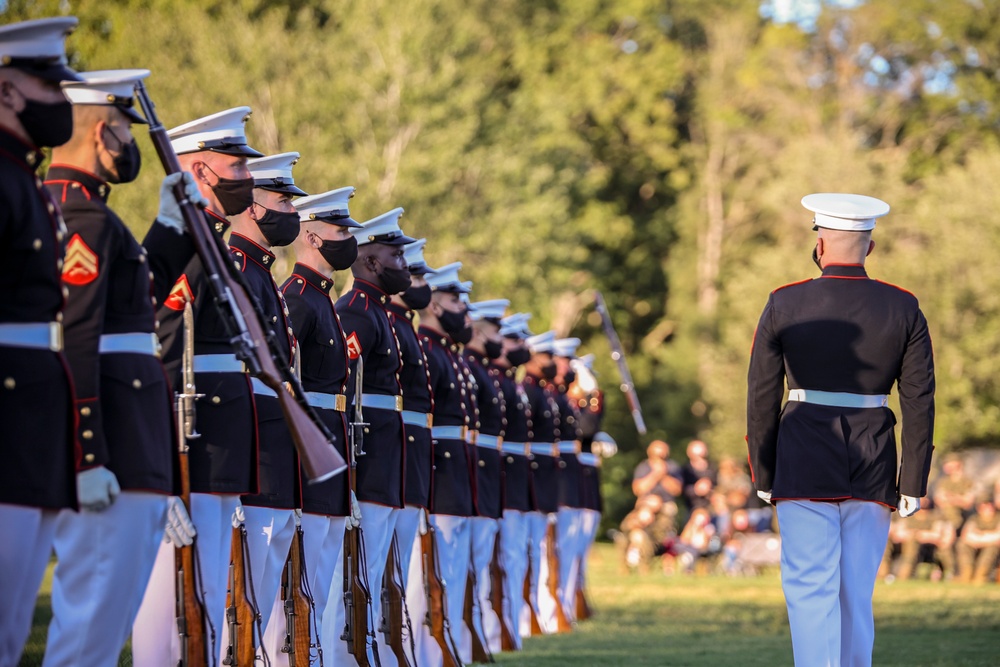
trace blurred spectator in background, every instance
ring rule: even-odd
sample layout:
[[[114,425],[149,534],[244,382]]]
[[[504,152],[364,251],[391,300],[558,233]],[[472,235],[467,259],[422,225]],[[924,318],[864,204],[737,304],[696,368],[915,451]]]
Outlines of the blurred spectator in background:
[[[924,562],[939,563],[941,569],[932,571],[931,578],[950,580],[954,574],[954,561],[953,552],[955,540],[955,532],[950,521],[935,507],[929,507],[915,515],[895,521],[890,532],[896,534],[900,543],[900,554],[896,578],[902,581],[910,579],[918,563]],[[921,499],[923,504],[927,499]]]
[[[620,532],[613,533],[614,541],[621,551],[623,559],[623,569],[628,572],[647,573],[654,559],[666,553],[667,547],[676,536],[676,503],[666,503],[656,494],[648,494],[637,501],[635,508],[624,518],[620,525]]]
[[[975,487],[973,481],[965,475],[964,464],[961,458],[954,454],[950,454],[945,457],[942,466],[943,477],[937,481],[933,495],[934,504],[942,515],[953,527],[957,534],[960,529],[966,517],[972,513],[975,500]]]
[[[693,510],[687,523],[673,547],[673,551],[677,556],[678,565],[686,572],[693,572],[699,559],[707,559],[721,552],[721,540],[712,521],[711,515],[708,509],[701,507]]]
[[[959,567],[959,579],[964,582],[984,583],[996,564],[1000,548],[1000,517],[991,497],[985,495],[976,506],[976,514],[969,518],[962,530],[956,548]]]
[[[730,510],[745,509],[752,492],[752,483],[749,475],[741,464],[735,459],[731,457],[725,457],[720,460],[717,480],[716,491],[724,496]]]
[[[657,496],[666,503],[674,504],[674,512],[676,516],[676,498],[681,495],[683,486],[682,481],[682,471],[679,464],[669,458],[670,450],[668,443],[662,440],[653,440],[647,448],[647,459],[639,463],[634,472],[632,490],[638,501],[651,494]]]
[[[694,510],[707,508],[710,503],[710,496],[716,484],[717,478],[717,472],[708,460],[708,447],[702,440],[692,440],[687,447],[688,461],[682,468],[683,491],[689,510],[693,514]]]

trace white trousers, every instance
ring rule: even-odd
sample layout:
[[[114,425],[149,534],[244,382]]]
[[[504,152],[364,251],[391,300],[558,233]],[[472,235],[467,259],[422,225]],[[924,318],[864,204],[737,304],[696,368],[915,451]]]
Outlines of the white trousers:
[[[372,599],[369,622],[373,622],[376,630],[376,641],[381,643],[382,635],[377,630],[381,611],[380,588],[398,510],[387,506],[360,501],[362,540],[367,562],[367,579]],[[347,642],[340,640],[345,626],[345,607],[343,597],[343,557],[337,559],[336,567],[330,587],[329,600],[320,631],[326,664],[341,665],[352,665],[357,662],[347,649]],[[369,664],[375,664],[373,647],[370,643],[367,647]]]
[[[533,511],[525,514],[528,541],[529,585],[529,593],[530,603],[541,625],[541,614],[539,604],[539,591],[542,578],[542,549],[548,523],[548,514]],[[523,606],[519,622],[519,629],[521,637],[527,637],[531,635],[531,609],[527,606]]]
[[[874,635],[872,599],[876,575],[887,541],[890,518],[890,509],[874,502],[848,500],[840,503],[784,500],[776,503],[781,537],[781,574],[791,630],[794,662],[801,667],[867,667],[871,666]]]
[[[204,592],[203,603],[212,626],[205,629],[206,643],[216,642],[214,651],[217,656],[221,649],[220,639],[225,623],[225,607],[232,535],[232,515],[239,502],[239,495],[191,493],[191,519],[197,531],[196,551]],[[175,547],[161,541],[148,585],[132,629],[133,666],[138,667],[158,667],[176,663],[180,656],[180,646],[176,623],[175,600]]]
[[[541,533],[539,552],[539,575],[536,595],[538,610],[538,618],[542,631],[546,634],[552,634],[558,632],[557,607],[561,604],[560,599],[561,587],[557,589],[557,594],[553,596],[549,589],[550,577],[558,577],[559,572],[550,572],[548,564],[549,546],[546,537],[547,523],[557,521],[557,514],[548,514],[546,518],[546,526]],[[538,526],[534,524],[532,537],[537,538]]]
[[[409,590],[408,583],[410,562],[422,512],[421,508],[414,506],[407,506],[397,510],[393,533],[393,537],[397,542],[403,589],[406,596],[406,604],[405,611],[410,613],[411,624],[414,633],[420,632],[419,625],[421,619],[414,617],[410,608]],[[379,634],[379,653],[382,667],[395,667],[399,664],[390,644],[388,636]],[[404,650],[414,663],[409,640],[409,632],[406,627],[406,619],[404,616],[402,633]],[[383,576],[390,576],[390,572]]]
[[[322,619],[327,607],[336,564],[342,557],[346,517],[334,517],[308,513],[304,513],[301,518],[305,573],[309,588],[312,594],[317,628],[322,627]],[[287,626],[280,586],[273,604],[269,622],[264,633],[264,644],[272,664],[276,667],[286,667],[289,663],[289,654],[281,651],[284,646]],[[325,656],[327,652],[321,641],[321,637],[312,637],[312,642],[320,644]],[[310,623],[311,634],[313,629]]]
[[[513,638],[517,650],[521,649],[521,634],[518,629],[523,605],[523,588],[528,566],[528,514],[513,510],[504,510],[503,517],[500,521],[500,530],[501,556],[506,574],[504,597],[504,611],[507,621],[513,632]]]
[[[106,509],[100,512],[63,510],[58,514],[53,544],[58,562],[53,575],[52,596],[53,617],[49,627],[44,662],[45,666],[87,667],[92,666],[115,666],[142,600],[163,535],[166,517],[167,496],[157,493],[125,491]]]
[[[479,634],[484,640],[490,653],[500,653],[502,649],[501,644],[501,629],[500,620],[491,603],[492,582],[490,575],[490,566],[493,558],[494,546],[499,530],[498,520],[484,517],[471,517],[471,538],[472,566],[475,579],[477,608],[473,608],[473,622]]]
[[[587,572],[589,561],[589,555],[597,535],[601,519],[601,513],[590,509],[585,509],[581,511],[581,547],[579,553],[579,575],[576,583],[578,587],[585,587],[587,576]]]
[[[471,524],[468,517],[430,514],[430,520],[435,529],[436,547],[442,578],[446,586],[447,618],[463,664],[472,664],[471,634],[466,627],[464,621],[464,604],[468,573],[470,565],[471,533]]]
[[[560,601],[567,619],[575,621],[575,598],[580,572],[580,560],[584,546],[582,509],[564,507],[559,509],[557,516],[556,531],[556,537],[559,548],[559,577],[561,597]]]
[[[58,511],[8,504],[0,504],[0,523],[8,537],[0,542],[0,667],[13,667],[18,664],[25,643],[30,633],[37,595],[52,549]]]

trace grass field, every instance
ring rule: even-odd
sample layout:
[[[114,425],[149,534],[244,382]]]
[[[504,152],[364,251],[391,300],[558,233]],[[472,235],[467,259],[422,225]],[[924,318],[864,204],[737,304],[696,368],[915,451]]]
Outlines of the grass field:
[[[527,639],[523,653],[497,655],[499,665],[534,667],[553,666],[594,667],[632,665],[683,667],[779,667],[792,664],[789,633],[777,572],[754,578],[703,577],[621,574],[612,545],[596,545],[591,566],[590,597],[596,613],[595,619],[582,623],[573,634]],[[875,592],[876,636],[874,663],[880,667],[995,667],[1000,664],[1000,585],[975,586],[913,581],[878,585]],[[35,626],[21,666],[40,665],[49,614],[47,577],[35,616]]]

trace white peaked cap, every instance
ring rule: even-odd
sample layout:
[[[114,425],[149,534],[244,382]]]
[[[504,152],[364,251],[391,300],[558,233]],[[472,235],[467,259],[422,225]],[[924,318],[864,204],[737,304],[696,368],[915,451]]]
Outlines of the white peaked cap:
[[[287,152],[248,160],[247,165],[254,180],[255,187],[267,190],[296,195],[306,195],[306,193],[294,184],[293,168],[300,158],[300,154],[296,152]]]
[[[473,281],[463,281],[459,284],[464,294],[471,293],[473,286]],[[467,296],[465,302],[469,303]]]
[[[252,113],[250,107],[242,106],[220,112],[192,121],[171,129],[167,133],[175,152],[179,155],[204,151],[212,151],[232,155],[242,155],[255,158],[264,157],[264,155],[247,145],[245,123]]]
[[[552,352],[556,356],[567,358],[575,358],[575,353],[582,341],[578,338],[564,338],[555,340],[553,344],[553,348]]]
[[[457,274],[462,267],[462,262],[455,262],[450,264],[434,269],[434,273],[426,278],[433,291],[438,291],[464,293],[468,291]]]
[[[122,69],[84,72],[79,74],[81,81],[66,81],[62,83],[63,92],[72,104],[87,105],[116,106],[133,122],[147,124],[145,118],[134,110],[134,84],[150,76],[150,71],[146,69]]]
[[[887,203],[879,199],[865,195],[832,193],[818,193],[808,195],[802,198],[801,203],[806,209],[815,213],[814,220],[814,227],[846,231],[868,231],[874,229],[877,219],[889,213],[890,208]]]
[[[485,319],[490,320],[500,320],[510,303],[509,299],[496,299],[475,302],[470,304],[470,315],[472,320],[477,321]]]
[[[435,272],[427,264],[423,254],[424,248],[427,242],[427,238],[422,238],[404,246],[404,260],[412,274],[425,275]]]
[[[505,336],[514,336],[523,339],[533,335],[526,323],[531,319],[530,313],[523,313],[519,312],[504,318],[501,321],[500,335]]]
[[[399,220],[404,212],[404,208],[399,207],[382,214],[363,223],[357,228],[352,228],[351,232],[355,237],[359,245],[365,245],[371,243],[379,243],[389,245],[403,245],[411,243],[415,240],[405,235],[399,225]]]
[[[354,195],[355,189],[352,185],[318,194],[301,197],[294,202],[294,206],[300,217],[300,222],[305,222],[317,220],[344,227],[356,228],[362,226],[350,217],[349,206],[349,201]]]
[[[65,48],[65,39],[78,25],[77,17],[54,17],[27,21],[0,26],[0,66],[18,68],[31,75],[51,81],[66,81],[79,80],[78,74],[68,66]]]
[[[551,353],[553,350],[553,345],[556,339],[555,332],[551,330],[528,338],[526,340],[528,346],[533,353]]]

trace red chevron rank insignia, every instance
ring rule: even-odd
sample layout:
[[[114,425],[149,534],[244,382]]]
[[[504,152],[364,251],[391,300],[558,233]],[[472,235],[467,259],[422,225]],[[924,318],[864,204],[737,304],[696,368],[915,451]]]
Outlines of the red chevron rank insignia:
[[[63,282],[78,286],[87,284],[96,279],[99,274],[99,264],[97,255],[87,245],[78,233],[74,235],[67,244],[62,275]]]
[[[186,275],[182,274],[180,278],[175,283],[164,303],[166,307],[176,311],[182,311],[188,302],[193,302],[194,296],[187,279]]]
[[[356,332],[352,332],[346,340],[346,347],[350,360],[358,359],[361,355],[362,349],[358,338]]]

